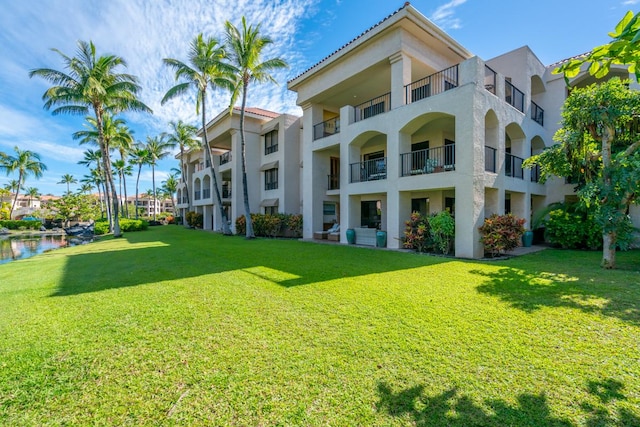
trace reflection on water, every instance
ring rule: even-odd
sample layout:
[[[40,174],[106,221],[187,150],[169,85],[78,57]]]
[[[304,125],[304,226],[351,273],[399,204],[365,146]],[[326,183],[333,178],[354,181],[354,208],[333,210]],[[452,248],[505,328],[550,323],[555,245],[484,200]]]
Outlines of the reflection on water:
[[[13,260],[24,259],[54,249],[88,243],[92,240],[80,239],[63,235],[36,235],[26,236],[9,235],[7,236],[0,236],[0,265]]]

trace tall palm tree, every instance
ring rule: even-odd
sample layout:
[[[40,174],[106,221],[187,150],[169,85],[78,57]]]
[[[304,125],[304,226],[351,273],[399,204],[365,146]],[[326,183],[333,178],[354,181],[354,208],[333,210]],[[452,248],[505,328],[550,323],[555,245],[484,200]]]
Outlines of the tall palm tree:
[[[128,217],[128,212],[126,200],[127,200],[126,185],[126,176],[131,176],[133,168],[132,165],[128,164],[122,159],[118,159],[113,162],[113,166],[118,176],[121,204],[125,216]],[[123,185],[124,187],[124,193],[123,190]]]
[[[180,120],[176,122],[169,122],[173,132],[167,135],[168,141],[172,142],[174,146],[178,146],[180,150],[180,180],[184,186],[184,193],[187,198],[187,211],[191,211],[191,200],[189,196],[189,191],[186,179],[187,174],[185,168],[185,150],[189,150],[202,147],[201,140],[195,138],[198,129],[194,126],[185,123]],[[174,207],[174,214],[175,212],[175,205]]]
[[[102,193],[106,193],[105,181],[102,172],[102,152],[99,150],[93,150],[89,149],[85,150],[83,160],[77,162],[90,168],[90,175],[84,177],[82,182],[89,182],[97,187],[101,213],[101,217],[102,219],[104,214]],[[95,169],[91,168],[95,162]],[[103,192],[100,192],[102,188]]]
[[[31,207],[31,203],[33,199],[39,199],[40,195],[40,193],[38,189],[34,187],[30,187],[25,189],[25,194],[29,197],[28,202],[29,207]]]
[[[151,161],[150,154],[145,145],[140,142],[138,142],[130,154],[130,164],[139,166],[138,167],[136,183],[135,208],[135,218],[138,219],[138,210],[139,188],[139,180],[141,172],[143,165],[150,164]]]
[[[162,182],[163,186],[162,189],[168,196],[171,200],[173,211],[175,216],[176,211],[175,202],[174,196],[177,191],[178,184],[178,180],[176,176],[172,174],[170,174],[165,181]]]
[[[79,194],[86,194],[86,195],[90,194],[93,189],[94,185],[92,183],[81,181],[82,183],[78,191]]]
[[[41,177],[43,173],[47,168],[45,164],[41,162],[39,154],[28,150],[22,150],[15,146],[14,149],[15,155],[11,155],[4,153],[0,156],[0,170],[4,170],[8,176],[12,173],[18,172],[17,184],[15,187],[15,196],[10,211],[10,219],[12,215],[16,205],[20,189],[22,188],[27,177],[32,175],[37,179]]]
[[[70,184],[74,184],[78,182],[79,181],[70,174],[65,174],[61,176],[61,180],[56,184],[66,184],[67,188],[67,193],[65,194],[70,194]]]
[[[102,187],[104,183],[104,179],[101,173],[96,169],[90,169],[90,173],[82,178],[80,182],[96,187],[98,192],[99,205],[100,205],[101,218],[104,218],[104,212],[105,210],[103,206],[103,199],[101,191],[101,187]]]
[[[126,217],[129,217],[128,206],[126,202],[127,198],[126,175],[131,176],[132,172],[131,166],[126,167],[126,161],[129,154],[133,149],[135,142],[133,136],[133,131],[126,126],[123,121],[117,124],[115,130],[112,140],[112,145],[119,153],[121,162],[117,165],[123,165],[120,172],[122,181],[124,188],[124,206],[123,210]]]
[[[230,235],[231,233],[223,205],[211,155],[211,149],[206,130],[206,101],[208,87],[221,87],[230,88],[230,82],[228,76],[229,67],[223,61],[226,52],[215,38],[205,38],[200,34],[192,41],[188,57],[191,65],[175,59],[167,58],[163,60],[165,64],[175,71],[175,80],[185,79],[185,82],[176,85],[168,90],[161,102],[162,105],[171,99],[187,92],[191,87],[197,91],[196,113],[201,112],[201,117],[206,163],[210,169],[213,180],[217,203],[222,220],[222,230],[225,235]]]
[[[246,238],[255,238],[251,221],[246,170],[245,139],[244,122],[247,94],[250,83],[277,82],[269,73],[273,70],[287,67],[287,63],[283,59],[273,58],[262,61],[261,56],[263,49],[273,42],[270,38],[260,34],[260,25],[254,26],[247,26],[246,17],[242,16],[242,28],[238,29],[228,21],[225,22],[226,44],[230,63],[233,68],[234,84],[231,97],[230,108],[231,113],[239,95],[242,94],[240,117],[241,154],[241,163],[243,195],[246,223]]]
[[[117,73],[116,69],[121,66],[126,67],[126,61],[120,57],[113,55],[96,56],[96,49],[93,42],[79,41],[76,57],[70,57],[56,49],[52,49],[62,57],[66,72],[45,68],[30,70],[29,77],[38,76],[54,84],[42,95],[45,101],[44,108],[48,110],[53,108],[52,114],[56,115],[65,113],[84,115],[93,111],[99,136],[98,140],[103,156],[103,164],[106,180],[112,194],[112,229],[114,237],[121,237],[121,231],[119,225],[117,195],[111,170],[110,147],[103,134],[103,119],[105,113],[117,113],[127,111],[152,111],[136,97],[140,87],[135,76],[123,73]]]
[[[156,194],[155,177],[155,167],[158,161],[167,157],[170,153],[169,149],[173,148],[173,144],[167,141],[165,133],[155,137],[147,137],[146,148],[149,154],[150,163],[152,170],[152,181],[153,193]],[[154,210],[153,220],[156,221],[156,208]]]

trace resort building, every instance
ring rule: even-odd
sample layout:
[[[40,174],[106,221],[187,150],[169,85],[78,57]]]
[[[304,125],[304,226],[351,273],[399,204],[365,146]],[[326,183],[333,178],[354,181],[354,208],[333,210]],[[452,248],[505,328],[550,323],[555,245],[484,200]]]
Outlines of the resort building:
[[[301,213],[300,151],[300,118],[292,115],[278,113],[258,108],[245,108],[245,143],[246,169],[251,212],[270,213]],[[227,110],[221,112],[206,125],[206,132],[212,152],[213,167],[224,209],[232,230],[235,231],[235,219],[244,214],[240,125],[240,109],[234,108],[231,113]],[[208,230],[222,230],[222,219],[217,206],[213,177],[205,155],[204,147],[187,151],[184,156],[185,169],[182,173],[187,183],[179,183],[176,208],[184,219],[188,211],[194,211],[203,215],[203,229]],[[199,135],[204,136],[201,128]]]
[[[406,2],[403,7],[287,83],[289,89],[298,93],[297,103],[303,110],[302,159],[304,238],[312,238],[314,231],[326,228],[326,213],[335,210],[340,222],[341,242],[346,243],[346,229],[353,229],[364,241],[371,242],[369,228],[387,231],[387,247],[400,248],[404,223],[413,211],[432,213],[448,210],[455,215],[455,253],[457,257],[480,258],[484,253],[478,230],[486,216],[511,212],[526,220],[529,228],[532,213],[552,202],[561,201],[573,194],[573,186],[557,179],[544,185],[539,183],[539,169],[523,169],[522,164],[525,159],[551,145],[567,90],[562,77],[551,73],[555,66],[545,67],[532,51],[526,46],[487,61],[475,56]],[[629,74],[621,69],[617,72],[626,78]]]

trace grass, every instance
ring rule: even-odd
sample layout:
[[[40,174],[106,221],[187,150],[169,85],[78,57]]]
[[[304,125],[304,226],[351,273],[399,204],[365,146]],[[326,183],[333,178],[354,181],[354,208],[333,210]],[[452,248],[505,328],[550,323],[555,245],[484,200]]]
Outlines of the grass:
[[[169,226],[88,245],[63,249],[0,266],[0,425],[226,425],[323,425],[517,426],[640,425],[640,251],[619,254],[620,271],[600,270],[598,253],[551,250],[501,262],[474,262],[352,247],[266,239],[251,241]]]

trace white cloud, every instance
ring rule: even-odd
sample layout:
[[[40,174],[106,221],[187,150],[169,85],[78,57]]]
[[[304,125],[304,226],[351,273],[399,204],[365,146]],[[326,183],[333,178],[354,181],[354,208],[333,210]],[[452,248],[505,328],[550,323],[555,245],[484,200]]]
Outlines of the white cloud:
[[[444,29],[457,29],[461,28],[461,23],[460,18],[454,18],[455,8],[465,3],[468,0],[451,0],[451,1],[439,7],[431,14],[430,19],[439,26]]]
[[[622,2],[623,5],[634,5],[640,3],[640,0],[627,0]]]

